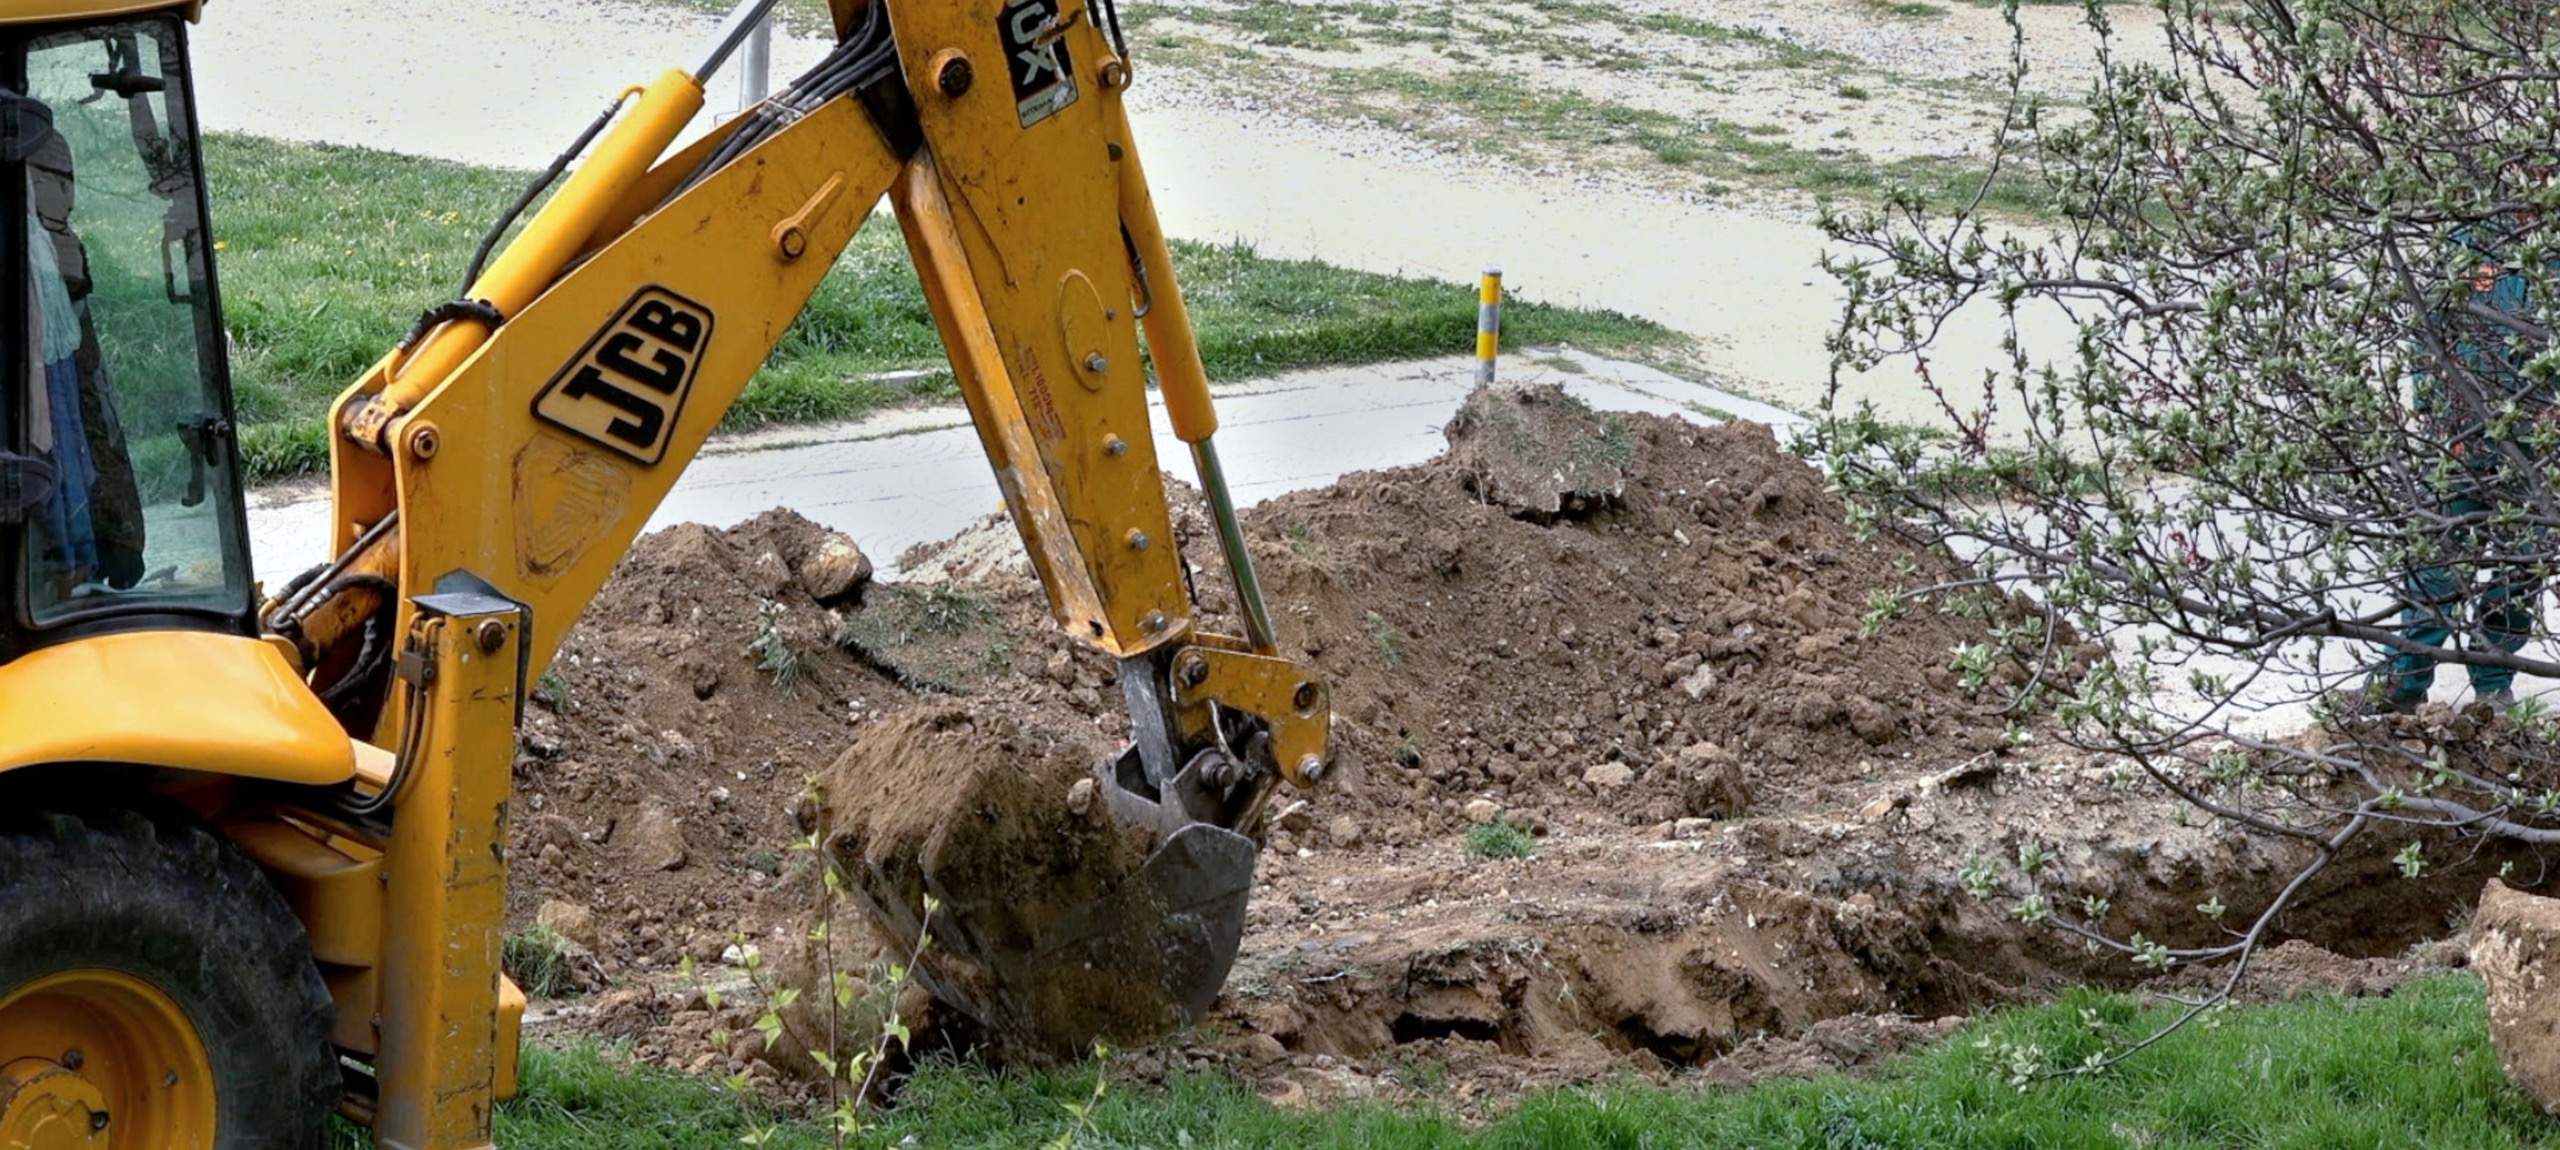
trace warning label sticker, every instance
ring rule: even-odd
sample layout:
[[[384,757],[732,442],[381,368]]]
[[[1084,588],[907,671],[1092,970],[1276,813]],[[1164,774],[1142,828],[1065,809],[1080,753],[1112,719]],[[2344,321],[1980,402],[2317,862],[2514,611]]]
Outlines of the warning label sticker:
[[[1065,24],[1060,18],[1062,0],[1015,0],[1004,7],[998,17],[999,41],[1004,44],[1020,124],[1027,128],[1073,104],[1080,95],[1064,38]]]

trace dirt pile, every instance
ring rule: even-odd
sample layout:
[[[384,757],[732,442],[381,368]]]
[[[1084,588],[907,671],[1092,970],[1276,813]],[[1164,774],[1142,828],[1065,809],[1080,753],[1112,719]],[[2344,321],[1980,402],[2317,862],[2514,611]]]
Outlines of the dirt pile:
[[[1361,822],[1362,838],[1399,846],[1467,826],[1467,804],[1483,798],[1527,826],[1636,825],[1741,815],[1754,794],[1801,806],[1904,756],[1978,753],[2001,745],[2005,717],[1961,691],[1948,663],[1954,647],[1988,640],[1982,625],[1925,611],[1870,624],[1870,593],[1941,580],[1940,561],[1887,539],[1859,540],[1815,470],[1779,449],[1766,427],[1630,416],[1619,425],[1626,480],[1617,496],[1579,501],[1579,513],[1525,514],[1478,495],[1486,469],[1475,449],[1419,467],[1352,475],[1330,488],[1283,496],[1245,515],[1284,648],[1310,660],[1332,680],[1344,768],[1318,805]]]
[[[1468,1088],[1501,1089],[1637,1070],[1737,1076],[1858,1063],[1943,1030],[1940,1019],[2090,977],[2132,979],[2131,965],[2087,954],[1966,891],[2030,841],[2055,849],[2053,897],[2109,899],[2108,928],[2186,945],[2220,929],[2194,909],[2209,896],[2251,914],[2301,860],[2178,811],[2118,768],[2040,740],[2013,744],[2007,717],[1965,692],[1950,662],[1986,625],[1873,594],[1951,579],[1944,562],[1885,536],[1861,539],[1816,472],[1760,427],[1631,415],[1598,426],[1624,443],[1623,484],[1580,482],[1550,510],[1487,478],[1481,448],[1276,499],[1243,515],[1283,650],[1325,675],[1335,700],[1337,765],[1322,791],[1274,804],[1240,959],[1211,1026],[1145,1058],[1224,1061],[1269,1082],[1276,1095],[1328,1097],[1390,1089],[1405,1066],[1429,1063]],[[626,984],[580,1026],[641,1036],[641,1052],[687,1069],[758,1072],[751,988],[711,1001],[663,973],[685,953],[733,989],[750,980],[720,960],[732,942],[804,933],[811,881],[787,846],[821,824],[804,782],[852,744],[863,764],[828,787],[852,858],[889,860],[973,845],[935,838],[984,795],[1015,822],[975,844],[1031,843],[995,881],[1072,874],[1087,853],[1117,851],[1074,824],[1069,773],[1125,743],[1113,662],[1056,632],[1037,584],[1003,554],[1004,524],[903,560],[912,573],[940,554],[971,573],[960,585],[870,589],[828,608],[802,585],[816,527],[779,512],[724,533],[683,527],[645,539],[571,638],[561,665],[565,702],[533,716],[521,767],[517,905],[524,919],[546,895],[594,907],[604,969]],[[2366,958],[2443,929],[2406,908],[2481,877],[2480,859],[2406,883],[2381,856],[2336,863],[2281,930]],[[1233,617],[1209,522],[1191,500],[1175,522],[1209,626]],[[1470,831],[1498,819],[1535,834],[1529,858],[1490,860],[1468,846]],[[940,746],[920,759],[861,747]]]
[[[685,955],[714,963],[742,929],[753,934],[792,913],[781,891],[788,846],[804,832],[792,815],[816,770],[840,752],[865,718],[907,706],[910,694],[831,643],[839,616],[811,596],[801,574],[817,564],[843,565],[846,541],[788,512],[771,512],[725,532],[685,524],[642,539],[566,639],[552,670],[536,687],[518,743],[511,921],[528,921],[546,896],[592,914],[598,957],[617,975],[675,966]]]

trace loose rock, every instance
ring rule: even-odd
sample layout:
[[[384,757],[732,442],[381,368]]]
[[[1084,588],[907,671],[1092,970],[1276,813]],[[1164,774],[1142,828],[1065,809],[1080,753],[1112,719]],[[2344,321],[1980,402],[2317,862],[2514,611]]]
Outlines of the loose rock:
[[[839,533],[828,532],[800,564],[797,574],[801,587],[821,605],[836,606],[851,600],[872,577],[874,569],[873,563],[852,540]]]
[[[592,951],[597,948],[598,934],[592,910],[582,905],[561,900],[544,900],[536,916],[537,925],[551,930],[570,942]]]
[[[1585,770],[1583,777],[1585,782],[1602,789],[1614,789],[1624,787],[1633,781],[1634,774],[1633,769],[1621,762],[1605,762]]]
[[[670,871],[684,867],[688,857],[679,822],[667,809],[662,800],[653,797],[646,802],[630,828],[627,848],[634,864],[647,870]]]

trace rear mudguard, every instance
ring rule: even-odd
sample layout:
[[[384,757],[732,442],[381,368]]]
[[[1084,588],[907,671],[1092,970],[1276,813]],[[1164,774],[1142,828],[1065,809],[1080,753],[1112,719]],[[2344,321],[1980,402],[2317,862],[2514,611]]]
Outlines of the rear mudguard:
[[[311,785],[340,784],[355,776],[355,751],[347,735],[276,648],[259,640],[207,632],[138,631],[95,636],[41,649],[0,667],[0,773],[48,763],[111,762]]]

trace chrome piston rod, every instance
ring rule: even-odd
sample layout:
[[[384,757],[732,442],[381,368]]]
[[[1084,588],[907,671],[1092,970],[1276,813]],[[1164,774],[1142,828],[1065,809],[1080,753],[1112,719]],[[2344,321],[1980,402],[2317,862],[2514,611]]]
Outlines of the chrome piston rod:
[[[1190,447],[1218,531],[1221,547],[1235,586],[1250,643],[1258,653],[1270,654],[1276,647],[1261,589],[1233,506],[1224,472],[1211,437],[1204,437]]]

